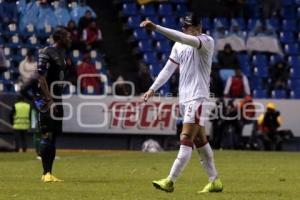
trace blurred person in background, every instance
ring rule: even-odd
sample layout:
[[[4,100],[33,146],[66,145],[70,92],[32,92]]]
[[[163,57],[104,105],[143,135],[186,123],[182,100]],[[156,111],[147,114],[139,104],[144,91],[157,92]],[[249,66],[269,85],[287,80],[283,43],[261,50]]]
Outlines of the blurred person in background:
[[[286,64],[286,63],[282,61],[278,61],[280,62],[275,63],[275,65],[269,68],[269,82],[268,86],[269,92],[270,97],[271,95],[272,90],[281,89],[283,89],[287,91],[287,93],[289,88],[288,85],[288,81],[290,77],[290,69]]]
[[[87,28],[84,29],[82,34],[82,38],[85,43],[87,46],[87,50],[95,49],[100,50],[101,50],[102,40],[102,33],[100,29],[97,25],[96,21],[92,21]]]
[[[281,150],[282,146],[282,139],[280,135],[278,133],[278,129],[281,125],[282,123],[282,119],[280,113],[276,108],[275,104],[271,102],[266,105],[266,111],[258,117],[257,122],[257,131],[256,135],[259,139],[262,144],[262,149],[265,150]]]
[[[210,92],[212,97],[223,97],[224,86],[223,81],[220,75],[219,71],[219,67],[217,63],[213,63],[212,65],[212,69],[210,77]]]
[[[26,102],[24,98],[20,95],[17,100],[12,107],[11,115],[11,121],[14,132],[14,143],[15,151],[19,153],[20,145],[23,152],[26,152],[27,148],[27,143],[26,138],[30,125],[31,113],[30,104]]]
[[[232,50],[232,48],[230,44],[225,44],[224,49],[223,51],[219,51],[218,54],[217,59],[218,57],[218,61],[220,68],[225,69],[223,68],[230,69],[234,69],[239,67],[239,60],[238,60],[236,52]]]
[[[221,117],[224,116],[226,107],[225,102],[223,98],[220,98],[216,100],[216,105],[213,109],[210,114],[210,120],[212,124],[211,129],[211,133],[210,142],[212,143],[212,147],[215,149],[219,149],[221,148],[223,133],[224,119]]]
[[[0,76],[3,72],[7,71],[7,63],[3,48],[0,46]]]
[[[36,73],[37,67],[37,63],[34,57],[34,55],[32,51],[27,51],[27,53],[25,59],[21,61],[21,63],[19,65],[20,78],[23,83],[25,83],[29,81],[32,76]]]
[[[277,17],[280,10],[281,5],[281,1],[279,0],[262,0],[259,2],[261,2],[263,18],[266,19],[268,19],[273,17]]]
[[[70,20],[67,25],[67,30],[70,32],[72,41],[70,49],[72,50],[77,49],[83,49],[84,47],[84,45],[82,41],[81,40],[81,35],[79,30],[78,29],[74,20]]]
[[[0,4],[0,21],[2,28],[6,29],[6,26],[12,23],[16,23],[18,20],[18,12],[17,5],[15,0],[3,0]]]
[[[100,85],[101,84],[101,80],[99,76],[100,75],[97,70],[95,64],[94,65],[91,61],[90,55],[85,53],[82,63],[77,66],[77,76],[80,80],[80,87],[82,92],[87,91],[89,87],[93,88],[93,93],[97,94],[101,94],[102,93]],[[80,78],[80,76],[83,76],[83,78]]]
[[[246,95],[250,95],[250,88],[248,79],[242,72],[240,68],[236,68],[235,71],[235,75],[232,76],[227,79],[226,85],[224,91],[224,95],[225,97],[234,98],[242,98],[246,96]]]
[[[91,22],[96,20],[93,16],[91,11],[89,10],[87,10],[84,15],[84,16],[81,17],[78,24],[78,28],[80,33],[82,33],[84,29],[88,28],[88,26],[89,26]]]

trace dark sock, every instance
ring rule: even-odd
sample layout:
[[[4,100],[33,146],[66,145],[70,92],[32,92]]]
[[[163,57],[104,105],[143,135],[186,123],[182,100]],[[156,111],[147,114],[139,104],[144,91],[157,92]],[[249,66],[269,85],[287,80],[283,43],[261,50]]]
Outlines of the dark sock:
[[[42,139],[41,142],[40,146],[40,150],[42,161],[43,168],[44,172],[43,173],[44,175],[49,172],[51,173],[51,170],[53,161],[51,161],[51,152],[53,151],[50,143],[48,139]]]
[[[51,145],[51,149],[49,153],[49,157],[50,157],[49,161],[50,173],[52,173],[53,161],[54,163],[56,153],[56,149],[55,145]]]

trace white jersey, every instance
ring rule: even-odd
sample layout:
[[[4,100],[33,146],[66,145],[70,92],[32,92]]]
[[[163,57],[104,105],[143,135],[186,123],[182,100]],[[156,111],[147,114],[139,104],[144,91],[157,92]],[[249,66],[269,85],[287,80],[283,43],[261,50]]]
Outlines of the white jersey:
[[[194,100],[200,98],[209,98],[210,73],[211,71],[212,60],[214,49],[214,42],[213,38],[205,34],[202,34],[196,37],[200,40],[199,48],[197,48],[184,44],[176,42],[173,47],[170,56],[170,60],[175,63],[179,65],[180,70],[179,87],[179,103],[182,103]]]

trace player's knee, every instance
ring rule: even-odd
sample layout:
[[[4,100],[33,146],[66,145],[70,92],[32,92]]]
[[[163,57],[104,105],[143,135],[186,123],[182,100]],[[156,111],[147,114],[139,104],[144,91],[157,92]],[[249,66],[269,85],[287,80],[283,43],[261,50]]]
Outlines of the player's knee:
[[[200,137],[196,137],[194,140],[194,145],[195,143],[196,148],[200,148],[204,146],[208,143],[207,137],[203,137],[202,140]]]
[[[181,145],[183,145],[193,147],[193,142],[191,134],[185,133],[181,133],[180,137],[180,141]]]
[[[45,132],[47,133],[43,133],[41,139],[41,145],[47,145],[45,146],[52,145],[53,145],[54,141],[53,140],[53,134],[50,132]]]

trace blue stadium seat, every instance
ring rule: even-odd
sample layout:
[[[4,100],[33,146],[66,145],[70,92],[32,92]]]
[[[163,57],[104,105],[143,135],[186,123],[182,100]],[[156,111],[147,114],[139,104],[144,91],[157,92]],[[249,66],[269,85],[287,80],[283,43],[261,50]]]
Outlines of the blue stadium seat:
[[[181,17],[186,15],[186,14],[188,10],[187,6],[185,5],[187,4],[177,4],[176,7],[176,15]]]
[[[299,7],[300,3],[300,0],[293,0],[295,1],[295,5],[296,3]]]
[[[295,41],[295,37],[293,32],[280,32],[280,41],[283,43],[293,43]]]
[[[297,18],[299,18],[300,16],[300,7],[298,7],[297,10]]]
[[[247,67],[249,67],[250,63],[249,65],[249,55],[244,53],[240,53],[236,56],[238,56],[239,63],[242,68]]]
[[[269,68],[267,66],[263,67],[262,66],[260,67],[255,67],[254,70],[254,75],[261,77],[268,77],[269,73]]]
[[[138,14],[137,13],[137,7],[136,3],[124,3],[122,7],[122,13],[127,16],[134,15]]]
[[[223,17],[217,17],[219,18],[214,18],[213,22],[215,23],[213,24],[217,24],[219,21],[225,28],[226,29],[228,30],[230,27],[229,26],[229,22],[227,18]]]
[[[167,83],[162,86],[159,91],[160,93],[160,95],[164,95],[165,96],[170,94],[170,86],[168,81]]]
[[[161,64],[165,64],[169,59],[169,53],[163,53],[160,58],[160,62]]]
[[[5,41],[1,35],[0,36],[0,45],[5,45]]]
[[[73,50],[71,54],[71,58],[73,63],[76,63],[83,58],[83,56],[80,52],[79,50]]]
[[[140,41],[138,44],[139,50],[142,52],[149,52],[153,50],[153,46],[151,41]]]
[[[250,83],[251,84],[251,88],[255,90],[259,90],[263,89],[263,81],[261,77],[257,76],[251,76]]]
[[[250,65],[243,64],[242,66],[241,64],[241,69],[245,76],[251,76],[252,74],[252,70],[250,66]]]
[[[268,67],[269,63],[268,62],[267,56],[263,54],[255,54],[252,58],[252,64],[256,67],[260,68],[264,68]]]
[[[159,73],[162,68],[162,65],[160,64],[150,64],[149,66],[149,70],[154,78],[155,77],[156,77]]]
[[[252,18],[251,17],[248,21],[247,26],[248,31],[254,30],[253,29],[255,25],[257,20]]]
[[[24,38],[30,37],[35,34],[35,32],[34,25],[30,24],[26,26],[25,30],[21,31],[20,30],[20,35]]]
[[[282,18],[287,19],[295,19],[296,15],[295,8],[294,6],[286,6],[282,8],[281,9],[281,14]]]
[[[202,20],[202,25],[204,29],[209,30],[213,29],[214,28],[212,23],[211,22],[210,18],[208,17],[203,17]]]
[[[151,16],[146,18],[146,19],[150,20],[156,24],[160,24],[160,21],[158,17],[156,16]]]
[[[283,61],[283,56],[278,54],[273,54],[275,55],[271,55],[270,58],[270,65],[274,65],[276,63],[280,61]]]
[[[300,58],[297,56],[289,56],[288,59],[288,63],[291,67],[292,68],[300,68]]]
[[[141,21],[141,16],[130,16],[129,18],[128,16],[127,23],[128,27],[131,28],[139,28],[139,24],[140,24],[142,20]]]
[[[0,81],[0,92],[2,93],[6,93],[10,91],[10,84],[4,83]]]
[[[282,30],[284,31],[288,31],[286,32],[291,31],[296,31],[297,27],[297,25],[296,20],[289,19],[291,20],[283,20],[282,23]]]
[[[286,90],[273,90],[271,96],[273,97],[271,98],[282,99],[287,98],[287,94]]]
[[[300,99],[300,90],[293,90],[291,93],[291,97],[296,99]]]
[[[172,47],[171,48],[171,43],[167,40],[161,40],[163,41],[159,41],[156,43],[156,47],[157,51],[162,52],[168,52],[170,51]]]
[[[162,26],[173,28],[177,26],[177,24],[175,18],[172,16],[166,16],[168,17],[163,17],[161,21]]]
[[[285,44],[284,47],[284,52],[289,55],[291,56],[298,55],[299,53],[299,45],[296,43],[293,43],[289,44]]]
[[[165,37],[161,34],[156,32],[157,31],[153,31],[151,33],[151,37],[155,40],[157,41],[161,40],[165,40],[167,38]]]
[[[22,44],[21,38],[19,37],[20,36],[16,34],[16,35],[11,36],[11,39],[10,37],[9,41],[6,46],[12,49],[16,49],[20,48],[20,47]]]
[[[157,56],[155,52],[148,52],[143,55],[144,61],[146,64],[153,64],[153,65],[157,64],[158,61]]]
[[[256,89],[258,90],[253,90],[253,97],[256,98],[267,98],[267,91],[263,89]]]
[[[170,4],[160,4],[158,10],[159,15],[164,16],[169,15],[173,15],[172,5]]]
[[[135,30],[134,29],[133,36],[136,38],[134,39],[140,40],[144,40],[149,39],[149,34],[148,36],[147,30],[143,29],[139,29],[139,28]]]
[[[145,16],[151,16],[156,15],[156,12],[154,6],[150,4],[151,5],[142,5],[140,9],[140,13]]]
[[[291,71],[290,76],[292,78],[300,78],[300,68],[299,67],[298,67],[291,68],[291,69],[290,73]]]
[[[222,69],[219,71],[220,75],[220,76],[224,83],[225,82],[226,84],[227,79],[235,74],[235,71],[232,69]]]
[[[299,88],[300,84],[300,78],[292,78],[288,81],[289,83],[289,87],[293,90],[300,90],[300,86]]]
[[[24,46],[25,47],[29,49],[33,49],[32,50],[36,49],[40,47],[40,43],[38,39],[34,34],[33,36],[32,36],[26,40],[26,42]]]
[[[15,35],[19,34],[18,27],[16,24],[9,24],[3,32],[1,32],[4,36],[9,37],[13,37],[11,36]]]
[[[274,29],[276,31],[277,31],[281,28],[279,19],[277,18],[271,18],[267,20],[267,23],[271,25]]]
[[[294,0],[281,0],[281,5],[284,6],[290,6],[294,4]]]
[[[238,24],[241,30],[245,30],[246,28],[246,24],[244,19],[240,17],[239,18],[235,18],[231,19],[231,25],[233,21],[236,21]]]

